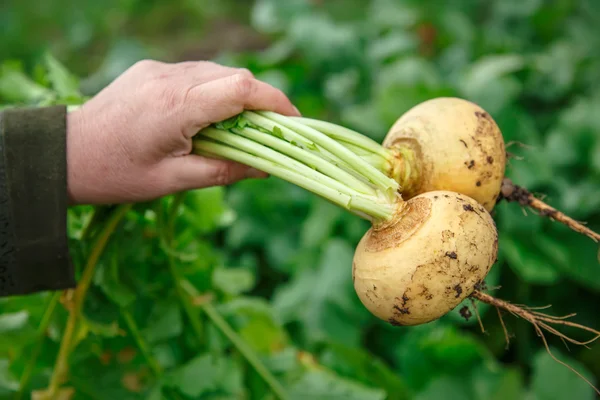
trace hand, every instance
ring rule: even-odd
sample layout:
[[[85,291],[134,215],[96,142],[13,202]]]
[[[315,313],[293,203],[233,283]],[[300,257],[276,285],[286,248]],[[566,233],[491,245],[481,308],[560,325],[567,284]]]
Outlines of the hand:
[[[268,110],[288,115],[300,114],[281,91],[254,78],[248,70],[221,66],[211,62],[186,62],[171,64],[145,60],[138,62],[80,108],[68,114],[67,129],[68,192],[73,204],[90,204],[146,201],[176,192],[218,185],[226,185],[242,179],[266,177],[266,174],[234,162],[212,159],[192,154],[192,138],[198,131],[211,124],[232,117],[245,109]]]

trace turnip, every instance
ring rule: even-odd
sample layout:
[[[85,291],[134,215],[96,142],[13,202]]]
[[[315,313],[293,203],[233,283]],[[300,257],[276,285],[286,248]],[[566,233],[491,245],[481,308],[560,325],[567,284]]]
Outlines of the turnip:
[[[435,99],[417,106],[401,117],[391,129],[382,145],[352,130],[323,121],[300,117],[289,117],[266,111],[246,111],[235,117],[201,130],[194,140],[194,152],[201,155],[233,160],[256,168],[304,188],[371,222],[372,226],[365,234],[356,248],[352,269],[354,288],[360,300],[373,315],[393,325],[416,325],[431,322],[445,315],[469,297],[509,311],[531,322],[540,336],[545,329],[577,344],[557,331],[550,324],[562,324],[587,330],[599,337],[600,332],[525,308],[515,306],[484,293],[484,279],[495,262],[498,249],[498,234],[490,212],[504,187],[505,149],[500,130],[490,116],[475,104],[458,99]]]

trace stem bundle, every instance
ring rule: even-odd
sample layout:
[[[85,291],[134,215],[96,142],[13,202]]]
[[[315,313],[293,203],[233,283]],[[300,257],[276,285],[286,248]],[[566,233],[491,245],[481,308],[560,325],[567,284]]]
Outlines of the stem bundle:
[[[372,222],[391,218],[398,198],[399,184],[383,172],[388,156],[385,149],[375,142],[360,134],[335,125],[308,119],[286,117],[277,113],[246,111],[236,117],[202,130],[194,140],[194,151],[199,154],[229,159],[248,165],[283,179],[312,192]]]

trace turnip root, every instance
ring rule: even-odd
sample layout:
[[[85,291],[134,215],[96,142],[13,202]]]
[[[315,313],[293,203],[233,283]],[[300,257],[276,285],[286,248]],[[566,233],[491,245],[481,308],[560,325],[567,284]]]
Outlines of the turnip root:
[[[395,325],[414,325],[426,323],[439,318],[454,308],[473,292],[476,285],[483,281],[496,259],[498,246],[498,238],[494,223],[488,212],[476,201],[464,195],[446,191],[434,191],[419,195],[401,204],[391,220],[372,227],[363,237],[356,250],[353,263],[353,278],[355,290],[365,307],[376,316]]]
[[[437,98],[419,104],[401,116],[391,128],[383,142],[383,146],[393,151],[394,155],[403,162],[392,163],[390,175],[396,177],[403,188],[403,195],[407,199],[419,194],[435,190],[449,190],[470,196],[484,206],[488,211],[492,210],[500,193],[501,186],[505,171],[506,153],[502,135],[496,123],[488,113],[476,104],[465,100],[454,98]],[[403,179],[402,170],[408,156],[412,162],[412,168],[415,172],[410,180]]]

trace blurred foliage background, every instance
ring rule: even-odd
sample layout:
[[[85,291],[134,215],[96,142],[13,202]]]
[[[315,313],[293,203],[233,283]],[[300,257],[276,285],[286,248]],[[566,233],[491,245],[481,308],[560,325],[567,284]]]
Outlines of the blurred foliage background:
[[[373,318],[360,304],[351,285],[352,250],[369,226],[363,221],[290,184],[273,179],[189,192],[182,198],[164,198],[129,210],[102,254],[84,304],[65,386],[74,390],[74,399],[270,399],[272,394],[246,355],[276,377],[293,399],[592,399],[594,391],[570,371],[552,360],[529,323],[504,314],[511,340],[508,349],[497,312],[479,304],[484,333],[474,317],[465,322],[456,309],[440,321],[414,328],[392,327]],[[380,140],[398,117],[415,104],[436,96],[459,96],[479,103],[497,120],[513,155],[506,176],[545,197],[545,201],[600,231],[600,2],[593,0],[459,0],[449,2],[406,0],[169,0],[51,0],[10,0],[0,3],[0,105],[79,101],[78,92],[91,96],[140,58],[173,61],[206,59],[251,69],[258,77],[284,90],[304,115],[343,124]],[[493,213],[500,232],[500,258],[486,281],[492,294],[512,302],[534,306],[552,304],[551,314],[577,313],[576,321],[600,330],[600,269],[597,244],[514,204],[501,203]],[[48,386],[68,315],[56,293],[0,299],[0,398],[29,397],[30,392]],[[554,354],[597,384],[600,380],[600,344],[567,348],[558,338],[547,336]],[[81,237],[93,211],[89,207],[72,208],[69,220],[73,257],[81,272],[98,232],[90,231],[88,240]],[[78,77],[77,81],[48,57],[50,53]],[[174,226],[172,247],[164,247],[170,222]],[[99,209],[94,220],[99,227],[110,209]],[[582,340],[581,332],[563,329],[565,333]]]

